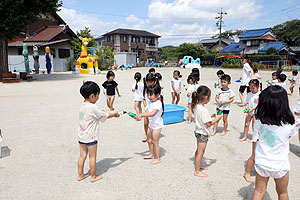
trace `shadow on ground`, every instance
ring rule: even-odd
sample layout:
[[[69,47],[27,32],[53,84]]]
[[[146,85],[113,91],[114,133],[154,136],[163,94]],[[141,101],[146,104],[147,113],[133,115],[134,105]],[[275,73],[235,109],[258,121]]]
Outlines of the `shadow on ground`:
[[[106,158],[96,163],[96,174],[102,174],[106,173],[109,169],[117,167],[128,160],[134,158],[132,157],[128,157],[126,158]],[[90,170],[88,172],[90,175]]]
[[[0,154],[1,152],[0,158],[4,158],[5,157],[10,156],[11,149],[8,148],[8,146],[5,146],[1,147],[1,149]]]
[[[37,74],[29,75],[33,77],[33,80],[31,81],[37,82],[50,81],[69,80],[84,78],[84,77],[88,75],[85,75],[73,74],[70,72],[71,73],[61,74],[41,74],[35,75]],[[97,76],[101,76],[101,74],[99,75],[94,75]]]
[[[252,134],[248,133],[247,138],[248,140],[252,140]],[[244,136],[244,132],[240,132],[240,136],[239,139],[242,139]]]
[[[290,144],[290,151],[294,154],[300,158],[300,146],[298,146],[294,144]]]
[[[213,159],[207,158],[203,156],[202,160],[201,167],[207,167],[207,168],[216,163],[217,161],[217,159]],[[195,164],[195,157],[190,158],[189,160],[193,161],[194,166]]]
[[[146,151],[138,153],[134,153],[134,154],[139,155],[145,157],[143,156],[148,156],[149,154],[149,150],[146,150]],[[160,147],[160,157],[162,158],[164,155],[165,157],[166,151],[163,147]],[[155,157],[156,155],[154,151]]]
[[[243,198],[243,200],[251,200],[252,198],[252,194],[253,196],[255,184],[253,183],[252,183],[247,186],[240,188],[238,191],[239,196]],[[271,200],[271,199],[268,193],[266,193],[263,199],[264,200]]]

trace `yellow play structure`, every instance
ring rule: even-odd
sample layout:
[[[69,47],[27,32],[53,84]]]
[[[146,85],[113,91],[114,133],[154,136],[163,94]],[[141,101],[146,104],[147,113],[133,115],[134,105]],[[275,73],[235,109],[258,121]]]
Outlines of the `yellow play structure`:
[[[84,74],[94,74],[101,73],[101,72],[98,68],[98,64],[97,59],[98,61],[98,56],[89,54],[87,52],[87,48],[88,42],[92,40],[91,38],[85,38],[79,37],[79,38],[82,42],[81,50],[81,54],[79,58],[77,59],[76,64],[76,68],[75,72],[77,73]],[[95,52],[94,53],[95,55]]]

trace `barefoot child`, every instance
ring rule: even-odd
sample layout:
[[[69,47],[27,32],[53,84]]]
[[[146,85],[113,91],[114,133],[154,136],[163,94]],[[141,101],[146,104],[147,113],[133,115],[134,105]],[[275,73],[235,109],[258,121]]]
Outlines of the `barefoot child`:
[[[115,76],[114,72],[110,71],[108,71],[106,76],[107,80],[101,85],[106,89],[103,91],[104,94],[106,94],[107,100],[107,105],[110,110],[114,110],[113,105],[115,97],[115,90],[117,91],[118,97],[122,97],[121,96],[118,89],[118,85],[114,80]],[[104,91],[106,90],[106,92]]]
[[[258,103],[259,93],[260,95],[259,87],[259,83],[258,79],[251,79],[249,83],[249,87],[251,92],[247,95],[245,110],[243,111],[246,111],[246,115],[244,129],[244,136],[239,140],[242,142],[247,140],[248,133],[251,122],[252,121],[254,120],[254,111]]]
[[[102,179],[102,175],[96,175],[96,162],[97,146],[99,134],[99,121],[104,122],[108,118],[115,117],[119,117],[118,111],[103,111],[99,109],[97,105],[95,105],[99,97],[100,90],[99,86],[95,83],[91,81],[87,81],[81,86],[80,91],[81,95],[85,98],[81,105],[79,117],[78,138],[79,145],[80,149],[80,155],[78,161],[78,176],[77,180],[80,181],[88,177],[89,175],[83,173],[84,165],[86,158],[89,153],[89,158],[91,178],[91,182],[93,182]]]
[[[207,145],[209,134],[209,127],[210,127],[216,123],[221,119],[221,115],[217,115],[215,119],[213,120],[212,121],[211,116],[208,110],[205,106],[210,100],[211,92],[209,88],[205,86],[199,86],[195,92],[193,92],[192,96],[192,100],[191,107],[195,116],[196,125],[195,126],[195,130],[194,132],[197,139],[197,149],[195,153],[195,170],[194,175],[196,176],[203,177],[207,177],[208,175],[200,171],[202,169],[206,169],[208,168],[201,167],[201,164],[204,153]]]
[[[181,79],[179,79],[183,76],[181,76],[179,71],[178,70],[174,70],[173,75],[173,79],[171,81],[171,88],[172,100],[172,104],[178,104],[180,100],[181,83]],[[176,99],[176,103],[175,101]]]
[[[294,117],[289,107],[287,92],[282,87],[276,86],[270,86],[261,92],[258,105],[255,111],[255,117],[256,119],[254,129],[254,134],[258,134],[258,140],[255,152],[255,164],[256,180],[254,193],[252,199],[263,199],[264,195],[265,195],[269,178],[274,178],[276,186],[276,190],[278,195],[278,199],[288,199],[288,188],[290,164],[289,161],[289,137],[296,135],[296,126]]]
[[[292,96],[293,94],[294,88],[296,84],[297,77],[298,71],[297,70],[293,70],[292,73],[293,78],[288,80],[290,81],[290,85],[291,84],[289,88]]]
[[[189,84],[187,91],[188,103],[188,122],[190,125],[192,117],[192,112],[193,114],[191,107],[192,97],[192,93],[197,90],[198,86],[199,88],[198,84],[197,79],[194,75],[195,74],[190,74],[187,79],[187,83]]]
[[[148,117],[149,121],[149,123],[147,135],[147,141],[149,148],[149,152],[150,152],[148,156],[144,157],[144,159],[153,159],[150,163],[151,164],[157,164],[161,162],[160,157],[160,151],[159,140],[161,131],[163,127],[163,121],[162,117],[164,109],[163,96],[159,95],[161,94],[161,88],[158,82],[157,83],[152,85],[149,87],[147,87],[147,94],[148,98],[150,101],[147,106],[146,111],[145,113],[141,113],[137,114],[137,120],[139,120],[143,117]],[[154,148],[156,153],[156,158],[154,159]]]
[[[258,73],[258,68],[255,67],[253,70],[253,75],[252,79],[257,79],[259,81],[260,91],[262,91],[262,85],[261,78],[262,78],[261,74]]]
[[[220,78],[225,74],[223,70],[218,70],[216,74],[217,74],[218,80],[219,81],[215,84],[215,88],[220,88],[221,86],[221,79]]]
[[[142,112],[141,102],[142,104],[143,98],[143,91],[144,85],[141,81],[142,76],[140,72],[136,72],[134,76],[135,81],[136,81],[132,86],[132,92],[134,92],[134,108],[137,114]]]
[[[218,88],[216,92],[216,95],[215,99],[217,103],[217,116],[220,111],[223,115],[224,128],[220,136],[222,136],[226,135],[226,133],[228,125],[228,115],[230,111],[230,102],[231,104],[234,100],[235,93],[228,87],[230,83],[231,79],[231,78],[228,74],[224,74],[221,78],[221,88]],[[215,135],[217,130],[218,123],[219,122],[215,123],[211,136],[213,136]]]

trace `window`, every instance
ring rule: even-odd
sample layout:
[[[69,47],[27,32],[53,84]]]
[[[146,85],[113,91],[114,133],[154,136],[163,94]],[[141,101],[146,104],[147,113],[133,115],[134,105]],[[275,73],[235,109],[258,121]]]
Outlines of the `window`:
[[[98,45],[101,46],[101,41],[100,42],[99,40]]]
[[[18,48],[18,55],[22,55],[23,48]]]
[[[142,40],[143,43],[147,42],[146,41],[145,37],[143,37]]]
[[[123,36],[123,42],[126,43],[127,41],[127,36]]]
[[[252,40],[251,42],[251,46],[259,46],[260,42],[259,44],[259,40]]]
[[[109,36],[107,36],[107,42],[110,42],[111,41],[111,37]]]
[[[249,41],[251,40],[247,41],[246,46],[251,46],[251,41]]]
[[[59,54],[59,58],[65,58],[70,57],[70,49],[58,49]]]
[[[132,37],[132,41],[131,42],[135,43],[139,43],[140,42],[140,38],[138,37]]]

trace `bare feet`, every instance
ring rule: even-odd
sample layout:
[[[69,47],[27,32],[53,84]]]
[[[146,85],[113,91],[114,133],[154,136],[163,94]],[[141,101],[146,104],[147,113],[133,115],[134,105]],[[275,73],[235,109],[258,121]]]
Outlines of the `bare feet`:
[[[195,171],[194,176],[203,177],[208,177],[208,175],[202,172],[196,172]]]
[[[96,176],[91,178],[91,182],[95,182],[102,179],[103,178],[102,175],[98,175]]]
[[[247,138],[242,138],[241,137],[240,142],[243,142],[247,140]]]
[[[208,168],[206,167],[200,167],[201,170],[208,170]]]
[[[254,143],[254,141],[252,140],[248,140],[248,143]]]
[[[160,160],[155,159],[151,161],[150,164],[154,164],[152,165],[160,163],[162,161]]]
[[[189,124],[191,124],[191,121],[186,122]]]
[[[83,180],[88,177],[89,177],[89,174],[81,174],[83,175],[79,175],[77,179],[77,181],[79,181]]]
[[[251,177],[252,176],[248,175],[244,174],[243,176],[246,181],[250,183],[254,183],[254,182]]]
[[[148,155],[150,156],[145,156],[144,159],[153,159],[155,157],[152,155]]]
[[[144,138],[143,138],[142,142],[147,142],[147,137],[146,137]]]
[[[222,131],[222,133],[218,136],[225,136],[226,135],[226,131]]]

